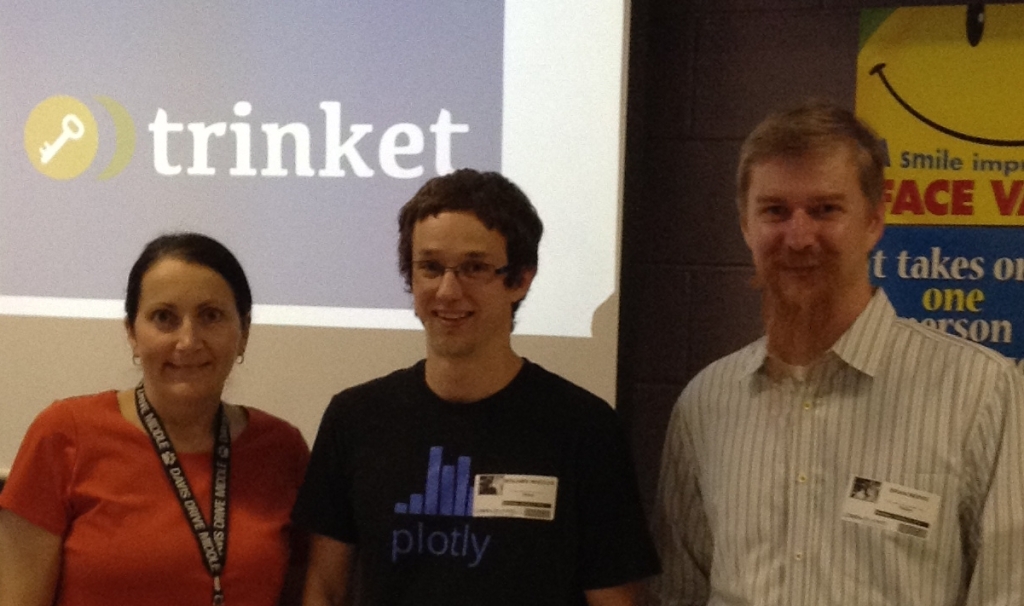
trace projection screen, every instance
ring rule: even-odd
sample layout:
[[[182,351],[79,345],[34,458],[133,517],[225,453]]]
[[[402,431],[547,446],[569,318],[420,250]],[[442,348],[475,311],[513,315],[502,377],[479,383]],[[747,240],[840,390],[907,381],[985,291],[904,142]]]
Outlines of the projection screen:
[[[296,424],[311,441],[330,394],[413,362],[423,356],[422,332],[396,268],[397,210],[427,179],[463,167],[503,171],[529,195],[545,223],[538,276],[518,316],[514,344],[518,352],[610,400],[614,397],[618,302],[617,284],[623,148],[625,53],[628,7],[625,2],[416,0],[402,3],[301,1],[148,3],[0,0],[0,379],[0,471],[10,465],[25,429],[39,411],[56,398],[134,385],[139,379],[123,329],[123,297],[128,269],[147,240],[167,231],[196,230],[215,236],[236,253],[250,277],[256,302],[248,355],[229,380],[226,399],[270,411]]]

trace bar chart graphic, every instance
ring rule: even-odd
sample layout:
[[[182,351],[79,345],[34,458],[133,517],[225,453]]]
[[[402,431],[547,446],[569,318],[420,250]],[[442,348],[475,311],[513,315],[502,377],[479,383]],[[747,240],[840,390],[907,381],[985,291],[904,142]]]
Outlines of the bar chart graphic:
[[[397,502],[393,510],[397,514],[436,516],[471,517],[473,510],[473,496],[471,486],[471,458],[467,456],[458,456],[455,465],[443,463],[443,446],[434,446],[430,448],[426,473],[424,492],[411,494],[407,502]]]

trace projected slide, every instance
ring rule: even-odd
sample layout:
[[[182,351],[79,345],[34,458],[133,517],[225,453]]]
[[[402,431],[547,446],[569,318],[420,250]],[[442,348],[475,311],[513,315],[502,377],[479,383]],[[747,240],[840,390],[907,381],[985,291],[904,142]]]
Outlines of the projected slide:
[[[128,268],[146,241],[168,230],[197,230],[215,236],[236,252],[250,276],[256,300],[255,321],[263,323],[376,328],[418,328],[396,267],[397,209],[428,179],[464,166],[505,172],[531,196],[546,225],[539,276],[518,320],[519,333],[589,337],[592,314],[614,292],[621,147],[622,11],[590,16],[585,2],[422,0],[407,2],[233,2],[197,3],[51,2],[0,0],[0,314],[120,318]]]

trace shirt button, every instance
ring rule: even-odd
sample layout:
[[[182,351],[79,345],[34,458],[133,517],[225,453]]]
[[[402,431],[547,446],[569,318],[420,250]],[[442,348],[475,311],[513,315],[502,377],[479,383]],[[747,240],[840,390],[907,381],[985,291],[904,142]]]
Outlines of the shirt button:
[[[807,479],[807,477],[804,473],[800,473],[797,477],[798,484],[799,483],[806,483]]]
[[[796,552],[794,555],[794,559],[797,561],[801,561],[803,557],[803,556],[802,552]]]
[[[803,408],[806,410],[811,410],[813,405],[812,401],[808,400],[807,400],[803,402]]]

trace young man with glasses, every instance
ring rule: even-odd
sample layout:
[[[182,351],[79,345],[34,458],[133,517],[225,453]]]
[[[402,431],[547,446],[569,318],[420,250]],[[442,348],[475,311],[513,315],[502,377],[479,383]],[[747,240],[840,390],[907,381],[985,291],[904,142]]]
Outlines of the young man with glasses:
[[[465,169],[430,181],[401,209],[399,263],[426,334],[427,357],[416,365],[336,395],[324,416],[293,519],[313,533],[305,605],[338,605],[353,593],[358,603],[432,605],[631,605],[637,603],[637,582],[659,570],[647,531],[628,454],[612,410],[599,398],[515,354],[510,341],[514,315],[535,276],[542,223],[523,192],[501,175]]]

